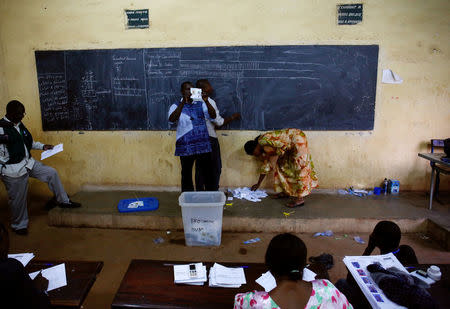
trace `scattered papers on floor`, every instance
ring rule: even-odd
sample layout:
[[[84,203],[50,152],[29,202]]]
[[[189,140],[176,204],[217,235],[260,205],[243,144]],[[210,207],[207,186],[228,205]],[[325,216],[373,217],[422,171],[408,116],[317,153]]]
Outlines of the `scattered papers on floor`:
[[[47,291],[50,291],[67,285],[67,281],[65,267],[65,263],[63,263],[58,265],[31,273],[29,275],[32,280],[41,272],[42,276],[46,278],[49,282]]]
[[[258,284],[262,286],[266,292],[270,292],[272,290],[277,286],[276,281],[276,280],[273,276],[270,271],[266,271],[268,272],[263,273],[259,278],[255,280]],[[305,267],[303,270],[303,273],[302,280],[308,282],[315,280],[316,275],[317,274]]]
[[[359,236],[354,236],[354,240],[359,243],[361,244],[365,244],[365,241]]]
[[[401,308],[405,308],[393,302],[386,297],[383,292],[372,279],[367,269],[367,266],[374,263],[378,263],[385,269],[393,267],[405,272],[408,273],[404,267],[392,253],[383,255],[363,256],[345,256],[343,261],[347,268],[350,272],[373,308],[382,309]]]
[[[262,240],[258,237],[256,238],[250,239],[246,241],[243,242],[243,244],[248,244],[255,243],[260,241]]]
[[[347,189],[339,189],[338,192],[339,194],[344,195],[353,195],[361,197],[370,196],[368,195],[373,195],[374,192],[371,189],[371,191],[356,189],[352,188],[354,187],[350,187]]]
[[[42,152],[41,155],[41,160],[43,160],[56,154],[63,151],[63,145],[62,143],[53,147],[53,149],[47,150]]]
[[[22,263],[24,267],[34,258],[34,254],[32,253],[22,253],[18,254],[8,254],[8,258],[12,258],[17,260]]]
[[[209,279],[209,287],[220,287],[235,288],[239,288],[242,284],[246,284],[246,280],[244,270],[244,268],[240,267],[232,268],[234,267],[226,267],[220,264],[216,263],[210,268]]]
[[[247,187],[242,187],[244,188],[238,188],[232,191],[233,195],[234,198],[243,199],[245,199],[254,202],[260,202],[262,198],[264,198],[268,196],[265,190],[258,190],[260,189],[253,191],[251,189]]]
[[[324,236],[325,236],[329,237],[334,235],[334,234],[331,230],[327,230],[323,232],[318,232],[313,235],[313,237]]]
[[[175,265],[173,266],[174,270],[174,282],[177,284],[202,285],[207,281],[207,275],[206,266],[203,265],[203,263],[197,263],[193,264],[189,264]],[[190,266],[193,265],[194,267]]]

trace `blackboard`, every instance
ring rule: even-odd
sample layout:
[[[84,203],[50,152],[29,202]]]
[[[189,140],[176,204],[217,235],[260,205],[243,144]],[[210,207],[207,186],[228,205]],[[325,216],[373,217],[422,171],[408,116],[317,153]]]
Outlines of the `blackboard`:
[[[180,99],[180,86],[183,81],[207,78],[215,89],[214,97],[222,115],[227,116],[239,111],[243,119],[231,123],[228,128],[243,130],[267,130],[291,127],[307,130],[373,130],[378,58],[378,45],[296,45],[292,46],[247,46],[91,50],[35,51],[43,130],[170,130],[167,113],[170,105]]]

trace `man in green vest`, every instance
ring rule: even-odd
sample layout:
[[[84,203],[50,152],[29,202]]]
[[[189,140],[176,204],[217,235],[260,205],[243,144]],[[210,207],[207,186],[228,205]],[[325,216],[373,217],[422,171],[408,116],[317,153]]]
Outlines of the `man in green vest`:
[[[23,104],[17,100],[13,100],[7,104],[5,117],[0,120],[0,177],[4,184],[8,193],[12,220],[11,227],[16,234],[22,235],[26,235],[28,231],[27,197],[28,185],[28,178],[33,177],[47,183],[50,189],[54,194],[54,198],[58,206],[64,208],[73,208],[80,207],[81,204],[71,201],[66,193],[56,170],[37,161],[32,158],[30,151],[32,149],[48,150],[54,147],[51,145],[47,145],[34,141],[31,134],[21,121],[25,114],[25,108]]]

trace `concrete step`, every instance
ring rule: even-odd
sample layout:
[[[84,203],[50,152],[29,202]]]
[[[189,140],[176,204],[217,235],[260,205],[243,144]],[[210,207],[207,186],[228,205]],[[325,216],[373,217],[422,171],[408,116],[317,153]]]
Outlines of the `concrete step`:
[[[231,206],[224,207],[222,230],[228,232],[280,232],[313,233],[318,231],[331,230],[337,233],[355,233],[371,232],[376,223],[381,220],[389,220],[394,221],[399,225],[403,232],[426,232],[429,228],[442,229],[434,234],[442,239],[448,229],[442,222],[450,222],[450,215],[448,209],[429,211],[426,207],[428,203],[426,195],[420,192],[407,192],[397,195],[359,197],[318,192],[308,196],[304,207],[291,209],[286,207],[287,199],[277,199],[265,198],[260,202],[254,203],[246,200],[234,199]],[[179,192],[155,191],[112,190],[110,191],[81,191],[71,198],[82,203],[82,207],[78,209],[64,209],[56,208],[51,210],[48,217],[49,225],[56,226],[132,229],[167,230],[183,230],[181,208],[178,203]],[[156,197],[159,201],[159,209],[154,211],[129,213],[118,213],[117,206],[120,200],[137,197]],[[429,219],[433,219],[433,224],[429,223]]]

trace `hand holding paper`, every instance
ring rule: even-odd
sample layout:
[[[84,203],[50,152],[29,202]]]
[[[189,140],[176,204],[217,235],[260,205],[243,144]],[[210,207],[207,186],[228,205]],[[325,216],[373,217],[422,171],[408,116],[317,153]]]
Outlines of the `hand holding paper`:
[[[54,155],[55,154],[63,151],[63,145],[62,143],[53,147],[53,149],[47,150],[42,152],[41,155],[41,160],[43,160],[49,157]]]

